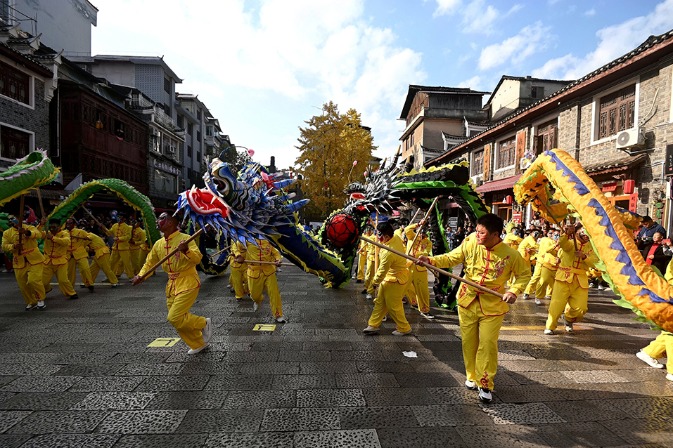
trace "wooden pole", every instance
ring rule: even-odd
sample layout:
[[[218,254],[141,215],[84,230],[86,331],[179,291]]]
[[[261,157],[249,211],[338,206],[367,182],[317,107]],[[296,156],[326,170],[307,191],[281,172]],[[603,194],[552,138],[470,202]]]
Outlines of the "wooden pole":
[[[109,235],[113,235],[112,234],[107,228],[107,227],[100,222],[86,207],[82,206],[82,208],[94,221],[97,225]]]
[[[42,219],[46,218],[46,216],[44,206],[42,200],[40,187],[39,189],[39,185],[36,190],[39,203],[40,210],[41,216]]]
[[[22,229],[24,212],[25,196],[21,194],[20,198],[20,202],[19,206],[20,210],[18,214],[18,245],[22,248],[19,252],[19,256],[23,250],[22,245]]]
[[[442,269],[421,261],[417,258],[413,257],[384,245],[364,237],[360,237],[360,239],[396,254],[426,267],[441,274],[448,276],[456,280],[461,281],[475,288],[487,293],[492,294],[502,299],[503,294],[497,292],[475,282],[461,277]]]
[[[415,243],[420,234],[422,229],[422,225],[419,225],[416,230],[416,233],[413,240],[412,239],[412,244],[409,246],[407,254],[409,254]],[[430,206],[430,207],[422,220],[424,224],[432,211],[439,198],[439,196],[437,196],[433,201]]]
[[[179,247],[177,247],[169,253],[153,266],[144,274],[138,277],[139,281],[143,281],[145,279],[157,269],[166,261],[175,254],[179,251]],[[187,239],[182,241],[188,243],[193,240],[201,234],[204,230],[204,228],[201,228]]]
[[[249,264],[270,265],[274,265],[278,266],[276,262],[257,260],[249,260],[245,259],[244,263]],[[280,266],[294,266],[294,264],[290,263],[281,263]]]

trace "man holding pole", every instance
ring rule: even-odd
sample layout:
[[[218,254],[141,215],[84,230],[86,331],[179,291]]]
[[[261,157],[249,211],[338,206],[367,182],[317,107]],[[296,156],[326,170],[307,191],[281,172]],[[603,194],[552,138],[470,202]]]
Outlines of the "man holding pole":
[[[72,217],[66,220],[66,229],[70,237],[70,245],[68,249],[69,256],[68,263],[68,275],[70,282],[73,286],[76,284],[76,268],[79,268],[82,281],[87,288],[93,293],[94,287],[89,267],[87,247],[91,240],[87,232],[82,229],[77,228],[77,221]]]
[[[276,322],[281,323],[286,323],[287,321],[283,315],[282,300],[277,281],[276,270],[281,264],[282,257],[279,251],[270,244],[268,240],[255,238],[255,244],[248,242],[247,245],[246,258],[249,292],[253,302],[253,309],[256,313],[263,300],[263,293],[265,289],[268,295],[272,314]]]
[[[530,266],[516,250],[503,243],[500,237],[503,229],[503,221],[499,216],[490,213],[480,217],[477,221],[475,237],[466,239],[462,245],[448,253],[432,257],[420,256],[418,260],[435,266],[449,268],[459,264],[463,265],[466,279],[477,285],[490,289],[492,294],[465,283],[461,284],[458,294],[458,307],[464,362],[466,370],[466,387],[472,390],[479,389],[479,400],[485,403],[491,403],[498,358],[498,337],[504,316],[509,310],[509,305],[515,302],[518,294],[523,291],[531,277]],[[505,286],[510,278],[514,279],[506,291]]]
[[[149,276],[160,266],[169,277],[165,291],[168,311],[167,319],[176,330],[182,339],[190,348],[187,354],[192,355],[200,352],[208,347],[212,332],[211,319],[191,314],[190,309],[198,295],[201,284],[196,268],[202,257],[197,245],[189,235],[179,232],[177,218],[165,212],[157,218],[157,224],[164,237],[153,245],[145,263],[138,274],[131,279],[131,283],[135,286]]]

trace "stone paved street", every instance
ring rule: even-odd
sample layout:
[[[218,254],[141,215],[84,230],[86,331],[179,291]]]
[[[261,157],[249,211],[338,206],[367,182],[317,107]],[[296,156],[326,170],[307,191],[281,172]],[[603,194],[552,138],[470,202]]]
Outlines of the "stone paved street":
[[[501,358],[492,405],[479,405],[476,393],[465,389],[457,316],[434,308],[438,318],[431,322],[408,310],[414,336],[392,337],[393,323],[386,321],[379,336],[362,335],[372,305],[360,293],[361,285],[353,283],[341,290],[325,290],[316,279],[292,266],[278,274],[288,324],[278,324],[273,332],[253,331],[255,324],[272,324],[267,300],[256,314],[250,300],[236,304],[224,278],[204,278],[200,297],[192,311],[212,318],[215,329],[211,349],[190,357],[182,341],[170,347],[147,347],[158,338],[176,338],[176,333],[165,320],[164,273],[135,288],[127,284],[115,289],[101,283],[93,293],[77,288],[81,299],[67,302],[54,287],[47,300],[47,310],[26,312],[12,274],[0,273],[0,445],[4,447],[158,447],[165,448],[206,447],[437,447],[630,446],[671,447],[673,440],[673,382],[665,380],[665,370],[652,369],[633,355],[658,334],[633,320],[634,315],[610,303],[612,296],[592,289],[588,319],[577,326],[575,334],[542,335],[546,309],[520,300],[506,319],[501,336]],[[415,352],[417,358],[407,357],[402,352]]]

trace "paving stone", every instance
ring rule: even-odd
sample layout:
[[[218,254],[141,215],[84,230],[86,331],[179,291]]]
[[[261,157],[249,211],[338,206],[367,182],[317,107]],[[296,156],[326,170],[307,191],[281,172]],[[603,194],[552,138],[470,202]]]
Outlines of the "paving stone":
[[[118,353],[105,361],[106,363],[117,364],[129,364],[152,363],[160,363],[166,361],[171,355],[171,353],[161,353],[155,352],[153,353],[147,352],[141,353]]]
[[[539,435],[536,427],[523,426],[519,425],[492,425],[490,426],[458,426],[456,430],[467,446],[478,448],[496,448],[507,447],[538,448],[542,446],[547,446],[545,439]]]
[[[0,376],[0,386],[11,382],[18,378],[18,376],[8,375],[6,376]]]
[[[31,411],[0,411],[0,433],[4,432],[31,414]]]
[[[358,367],[355,362],[349,361],[334,361],[332,362],[304,362],[300,363],[300,372],[295,373],[308,374],[337,373],[358,373]]]
[[[594,422],[578,422],[574,423],[552,424],[538,427],[538,435],[545,440],[548,446],[561,448],[570,447],[606,447],[625,446],[626,442],[621,438],[610,431],[601,424]]]
[[[84,399],[70,408],[72,410],[135,410],[144,409],[147,405],[154,397],[155,393],[131,392],[94,392],[88,394]]]
[[[325,447],[344,447],[373,448],[380,448],[379,441],[375,430],[371,429],[363,430],[348,430],[326,431],[316,431],[312,432],[304,431],[295,433],[294,438],[294,448],[300,448]]]
[[[0,364],[0,375],[12,375],[16,376],[31,375],[51,375],[60,371],[61,367],[60,365],[50,364],[40,364],[23,363],[19,364]]]
[[[204,388],[206,390],[258,390],[271,389],[275,377],[271,375],[218,375],[216,376],[211,376],[209,381]]]
[[[14,392],[62,392],[68,389],[74,384],[81,380],[81,377],[75,376],[25,376],[3,386],[0,390]]]
[[[165,365],[174,366],[179,369],[181,375],[216,375],[239,374],[242,364],[240,363],[234,364],[230,364],[223,361],[215,362],[217,361],[212,361],[208,362],[193,362],[182,364],[178,363],[162,364],[157,365]]]
[[[418,427],[420,425],[410,407],[398,406],[392,406],[388,407],[343,407],[339,408],[341,429],[355,429],[409,427]]]
[[[99,366],[109,359],[113,357],[115,353],[67,353],[56,357],[53,362],[56,364],[70,365],[70,364]]]
[[[650,443],[660,444],[663,443],[667,446],[670,446],[670,441],[673,440],[673,423],[669,418],[664,421],[658,420],[654,421],[646,418],[633,418],[624,420],[615,420],[601,421],[600,424],[606,427],[610,432],[624,440],[627,444],[640,445]]]
[[[216,433],[210,434],[204,446],[206,448],[287,448],[293,446],[294,434],[281,432],[267,432],[265,433]]]
[[[177,363],[155,363],[151,364],[128,364],[122,367],[114,373],[114,375],[123,376],[144,376],[167,375],[176,375],[181,374],[184,366]]]
[[[18,394],[14,392],[2,391],[0,391],[0,409],[2,409],[3,403],[5,401],[11,398],[16,395]]]
[[[163,376],[145,377],[141,384],[137,386],[136,391],[141,392],[172,391],[179,391],[202,390],[208,382],[210,378],[208,375],[191,375],[189,376]]]
[[[386,373],[407,372],[411,372],[415,371],[415,363],[407,361],[356,361],[357,370],[361,373]]]
[[[114,446],[114,448],[175,448],[198,447],[204,446],[208,436],[207,434],[181,434],[161,435],[150,434],[146,435],[123,435]]]
[[[234,409],[230,410],[189,410],[176,432],[179,433],[214,433],[221,432],[224,427],[231,432],[255,432],[259,430],[261,421],[263,417],[263,413],[256,409],[251,410],[247,409]]]
[[[412,447],[435,448],[466,448],[470,445],[466,445],[453,427],[438,427],[427,427],[381,428],[376,430],[381,448],[407,448]]]
[[[335,380],[333,374],[324,374],[320,375],[277,375],[273,376],[273,389],[277,390],[300,389],[322,389],[335,387]]]
[[[336,409],[322,408],[291,408],[289,409],[266,409],[264,412],[264,417],[261,424],[261,431],[310,431],[339,429],[339,413]]]
[[[326,362],[332,360],[331,356],[331,352],[327,351],[315,351],[311,352],[299,351],[280,351],[278,357],[278,361],[285,362]]]
[[[323,407],[330,408],[344,406],[355,406],[362,407],[366,405],[365,399],[362,390],[358,389],[309,389],[305,390],[296,390],[297,407],[304,408],[314,408]]]
[[[368,407],[398,406],[423,405],[434,404],[434,400],[426,388],[366,388],[362,390]]]
[[[115,374],[124,366],[118,365],[119,366],[103,365],[98,366],[92,365],[80,365],[73,364],[69,365],[63,366],[58,371],[58,375],[63,376],[73,376],[88,377],[93,376],[97,377]]]
[[[91,433],[96,427],[106,416],[108,412],[102,411],[60,411],[41,411],[33,412],[9,429],[8,433],[31,434],[74,433]],[[28,411],[8,411],[11,412],[30,412]]]
[[[410,407],[414,415],[420,426],[426,427],[443,426],[474,425],[484,425],[489,423],[488,417],[482,413],[476,405],[478,400],[475,395],[473,404],[469,405],[451,404],[430,405],[420,406],[412,406]]]
[[[176,428],[180,425],[187,412],[186,410],[145,410],[131,411],[126,410],[122,411],[112,411],[98,427],[97,432],[103,433],[126,434],[163,434],[176,432]]]
[[[57,364],[56,360],[60,357],[58,353],[5,353],[0,359],[0,365],[7,364]]]
[[[0,446],[4,448],[17,448],[21,446],[26,441],[32,436],[28,435],[16,435],[0,434]],[[51,446],[49,445],[43,444],[40,446]]]
[[[561,374],[579,383],[604,383],[608,382],[611,383],[619,382],[623,383],[628,381],[626,379],[610,371],[594,370],[582,370],[580,371],[560,371]]]
[[[444,388],[437,388],[433,387],[427,388],[430,397],[435,401],[430,404],[473,404],[477,402],[478,398],[477,392],[470,390],[463,386],[458,387]]]
[[[645,415],[640,413],[636,414],[628,411],[628,406],[625,410],[618,405],[627,400],[586,400],[581,402],[573,401],[557,401],[546,403],[546,406],[566,421],[570,423],[594,422],[604,420],[610,420],[626,418],[630,415]]]
[[[115,446],[115,442],[119,439],[119,435],[93,434],[47,434],[40,435],[31,439],[21,446],[23,448],[42,448],[46,447],[53,448],[107,448]]]
[[[225,409],[245,408],[250,409],[256,408],[260,409],[275,408],[296,408],[296,393],[292,390],[286,391],[264,390],[262,391],[230,391],[221,408]]]
[[[153,400],[149,402],[145,408],[146,410],[155,409],[191,410],[204,409],[217,409],[221,408],[228,394],[226,391],[214,390],[206,391],[184,391],[162,392],[156,392]]]
[[[300,374],[300,363],[296,362],[249,362],[247,363],[239,363],[237,370],[239,374],[248,375],[284,374]]]
[[[391,387],[401,387],[394,374],[388,373],[357,373],[355,374],[335,374],[336,387],[341,388],[360,388]]]
[[[395,377],[401,388],[402,387],[417,387],[421,386],[426,387],[454,387],[460,384],[454,377],[449,374],[437,372],[437,373],[417,373],[395,373]]]
[[[69,389],[72,392],[85,392],[108,391],[132,391],[142,383],[146,377],[138,376],[133,377],[129,376],[104,376],[100,377],[83,377]]]
[[[27,392],[20,393],[9,399],[0,403],[0,409],[17,410],[67,410],[85,398],[87,394],[85,393],[62,392],[54,393],[34,393]]]
[[[545,403],[525,403],[523,404],[493,404],[482,407],[484,412],[493,418],[496,424],[536,424],[565,423],[564,419],[554,412]]]

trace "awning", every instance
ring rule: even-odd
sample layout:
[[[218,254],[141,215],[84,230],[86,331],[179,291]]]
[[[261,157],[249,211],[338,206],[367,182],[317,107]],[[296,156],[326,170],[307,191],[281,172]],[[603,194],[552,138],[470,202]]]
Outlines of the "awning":
[[[594,164],[588,165],[584,167],[585,172],[593,176],[607,174],[616,173],[622,171],[626,171],[635,167],[643,163],[648,158],[647,154],[643,153],[635,156],[630,156],[606,161]]]
[[[477,192],[482,193],[496,191],[511,189],[516,182],[520,177],[520,175],[513,176],[485,183],[475,189]]]

